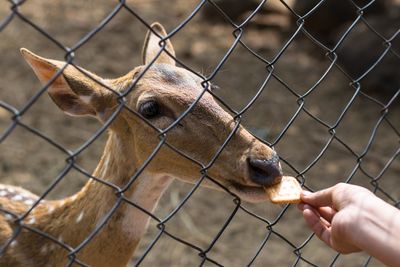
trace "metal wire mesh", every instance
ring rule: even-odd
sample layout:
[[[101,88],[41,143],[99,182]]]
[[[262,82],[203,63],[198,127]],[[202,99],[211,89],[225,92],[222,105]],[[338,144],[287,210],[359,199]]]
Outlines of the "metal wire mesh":
[[[372,1],[359,5],[352,1],[346,1],[352,6],[354,18],[333,44],[328,46],[307,30],[307,22],[328,0],[319,1],[307,14],[299,14],[286,1],[279,1],[289,12],[289,16],[296,22],[296,27],[272,59],[268,59],[250,47],[243,38],[248,26],[262,9],[269,5],[269,1],[260,1],[254,9],[239,23],[233,21],[222,7],[212,0],[199,1],[187,17],[182,20],[160,43],[160,53],[165,49],[165,41],[181,33],[191,20],[200,14],[206,5],[213,9],[230,26],[234,40],[222,58],[206,77],[187,65],[178,57],[174,59],[183,67],[202,79],[203,91],[187,110],[183,113],[167,129],[159,129],[146,121],[158,133],[159,143],[155,149],[126,185],[120,187],[91,175],[87,170],[79,165],[76,158],[88,148],[109,126],[122,110],[127,110],[145,120],[142,116],[128,106],[125,97],[130,94],[141,77],[131,84],[130,89],[123,93],[113,91],[118,97],[118,109],[98,131],[75,151],[71,151],[34,127],[23,122],[24,117],[47,90],[49,86],[62,72],[67,65],[57,73],[46,86],[34,94],[22,108],[17,108],[6,102],[0,100],[0,108],[4,109],[11,117],[8,128],[0,135],[0,142],[4,141],[19,127],[41,138],[65,154],[66,165],[62,172],[56,177],[39,198],[23,215],[14,214],[2,207],[1,212],[13,217],[18,226],[8,241],[1,246],[1,255],[11,248],[13,242],[23,230],[34,232],[62,247],[68,254],[68,265],[88,266],[79,259],[78,253],[95,238],[107,222],[115,213],[122,203],[128,204],[148,215],[157,225],[158,233],[143,252],[135,261],[134,265],[140,265],[147,257],[151,257],[151,251],[161,238],[167,236],[176,242],[193,250],[198,254],[199,266],[208,265],[224,266],[220,262],[212,257],[210,253],[239,211],[266,225],[266,232],[264,238],[248,261],[248,266],[252,266],[273,236],[288,244],[296,258],[291,266],[309,265],[319,266],[302,253],[315,237],[311,235],[299,244],[277,227],[285,218],[289,205],[282,208],[273,221],[250,210],[242,203],[240,199],[207,173],[227,145],[241,124],[243,116],[251,112],[251,107],[268,87],[272,80],[278,83],[295,98],[297,109],[280,133],[271,141],[258,138],[261,142],[273,147],[282,142],[288,131],[301,115],[305,115],[323,128],[329,137],[323,147],[303,169],[299,169],[292,165],[290,158],[280,158],[286,168],[291,169],[304,187],[313,190],[307,183],[308,173],[330,148],[333,142],[339,143],[346,152],[350,154],[354,163],[352,172],[341,180],[347,183],[352,182],[354,175],[358,172],[363,174],[364,180],[371,184],[375,192],[383,195],[395,206],[400,207],[400,199],[380,186],[382,178],[398,158],[400,151],[399,141],[392,144],[395,152],[389,157],[377,175],[371,174],[363,163],[376,139],[377,133],[382,126],[390,128],[390,132],[399,140],[398,117],[394,121],[388,117],[399,98],[400,88],[393,88],[389,98],[383,102],[371,94],[362,85],[364,79],[380,65],[383,59],[389,55],[395,57],[400,62],[400,52],[393,48],[393,43],[398,40],[400,29],[389,37],[384,36],[370,24],[365,16],[377,1]],[[112,207],[97,225],[95,229],[76,247],[72,247],[53,236],[29,226],[24,221],[32,211],[65,177],[71,170],[75,170],[115,191],[116,199]],[[199,176],[197,182],[180,202],[166,217],[160,218],[123,195],[146,167],[155,157],[160,149],[166,145],[181,156],[193,161],[199,168]],[[202,164],[181,152],[167,142],[171,131],[194,108],[206,91],[213,94],[223,106],[233,114],[235,126],[208,164]],[[234,206],[217,233],[206,247],[201,247],[182,238],[168,229],[168,224],[184,206],[206,179],[223,188],[233,200]],[[249,102],[241,110],[235,110],[219,96],[210,90],[209,86],[226,62],[238,47],[247,51],[264,66],[266,78]],[[314,84],[301,94],[276,71],[276,66],[286,51],[300,35],[306,38],[314,48],[319,50],[330,63]],[[77,67],[74,62],[75,56],[94,36],[101,35],[101,30],[122,10],[126,11],[139,23],[150,29],[150,25],[134,8],[121,0],[115,4],[114,9],[94,28],[71,47],[65,45],[19,10],[28,1],[10,1],[9,14],[0,22],[0,34],[13,20],[20,20],[65,52],[64,56],[66,63]],[[310,95],[322,88],[321,84],[333,70],[340,71],[348,81],[352,95],[333,123],[327,122],[307,107],[306,102]],[[369,33],[380,39],[382,52],[367,68],[356,76],[349,74],[340,63],[341,56],[338,52],[344,42],[352,33],[357,24],[365,25]],[[355,101],[360,98],[364,99],[379,109],[376,120],[362,151],[357,151],[336,133]],[[341,254],[336,254],[330,261],[329,266],[334,266]],[[363,266],[371,266],[371,258],[367,258]]]

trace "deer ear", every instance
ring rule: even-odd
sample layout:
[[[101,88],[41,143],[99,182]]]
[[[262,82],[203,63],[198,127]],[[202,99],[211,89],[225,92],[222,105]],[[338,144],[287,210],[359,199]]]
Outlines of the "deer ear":
[[[167,34],[163,26],[159,22],[154,22],[151,26],[152,30],[160,36],[159,37],[151,31],[149,30],[147,33],[144,44],[142,54],[143,60],[143,64],[147,64],[151,62],[157,55],[162,48],[159,44],[160,41],[160,37],[163,38],[167,36]],[[156,59],[155,63],[163,63],[173,65],[175,65],[175,60],[169,56],[166,52],[162,52],[158,58]],[[165,48],[171,55],[175,57],[175,52],[172,44],[169,39],[165,41]]]
[[[70,115],[76,116],[89,115],[96,116],[104,107],[100,107],[95,103],[105,103],[100,100],[110,94],[110,92],[85,75],[74,67],[75,66],[68,65],[63,71],[62,75],[59,75],[50,85],[48,89],[49,95],[59,108]],[[35,54],[24,48],[21,49],[21,54],[31,67],[41,82],[45,84],[54,77],[59,70],[65,66],[65,62],[43,58]],[[96,79],[101,80],[101,78],[87,71],[86,72]]]

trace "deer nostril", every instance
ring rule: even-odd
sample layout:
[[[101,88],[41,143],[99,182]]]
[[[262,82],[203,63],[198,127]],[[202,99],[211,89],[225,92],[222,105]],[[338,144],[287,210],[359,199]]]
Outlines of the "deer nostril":
[[[257,184],[264,186],[270,186],[279,183],[282,177],[282,171],[279,162],[279,158],[276,156],[271,157],[273,158],[267,160],[253,159],[248,159],[249,167],[250,180]]]

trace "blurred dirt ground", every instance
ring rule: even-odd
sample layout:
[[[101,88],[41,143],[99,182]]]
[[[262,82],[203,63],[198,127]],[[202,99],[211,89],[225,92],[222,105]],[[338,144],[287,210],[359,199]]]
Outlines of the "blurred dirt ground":
[[[302,111],[274,148],[298,171],[305,171],[306,185],[316,191],[345,180],[357,165],[357,158],[335,139],[319,160],[309,168],[331,137],[328,130]],[[15,17],[0,34],[0,77],[0,99],[20,109],[42,87],[19,53],[19,47],[25,47],[44,57],[62,59],[64,52],[44,36],[19,18]],[[0,182],[22,186],[38,194],[42,194],[65,165],[66,155],[22,127],[17,127],[0,146]],[[121,10],[111,22],[76,52],[75,63],[106,77],[115,77],[123,74],[140,63],[140,52],[146,29],[140,22],[125,10]],[[73,46],[115,8],[117,1],[96,0],[72,1],[30,0],[21,6],[18,11],[39,26],[64,45]],[[235,207],[230,195],[201,188],[166,226],[169,232],[204,249],[209,245]],[[196,16],[186,27],[172,38],[178,58],[196,70],[206,74],[212,72],[234,41],[232,27],[226,24],[208,22],[203,16]],[[91,118],[73,118],[66,116],[43,94],[23,116],[22,121],[43,133],[70,150],[78,149],[101,125]],[[213,81],[222,88],[216,93],[238,111],[246,106],[266,77],[265,65],[244,49],[238,46]],[[260,97],[243,117],[244,123],[254,134],[271,142],[275,140],[298,109],[297,99],[275,79],[271,79]],[[248,264],[268,232],[265,224],[240,210],[207,256],[226,266],[244,266]],[[312,55],[304,49],[304,43],[294,41],[278,61],[273,71],[300,95],[316,83],[329,66],[330,61]],[[334,67],[318,88],[305,99],[305,106],[313,115],[333,125],[354,93],[347,78]],[[359,155],[366,148],[372,131],[381,113],[381,108],[367,98],[357,97],[336,130],[337,136]],[[189,15],[199,2],[192,0],[160,1],[131,1],[126,3],[148,22],[159,21],[170,31]],[[202,262],[196,251],[164,235],[143,261],[143,266],[196,266]],[[364,171],[376,177],[398,148],[400,138],[385,121],[378,129],[370,149],[361,164]],[[273,59],[289,37],[273,27],[250,27],[244,32],[243,41],[267,59]],[[273,233],[252,266],[291,266],[297,260],[292,247]],[[296,208],[292,205],[272,229],[299,247],[310,234]],[[161,200],[155,215],[162,219],[177,206],[192,186],[175,181]],[[336,254],[314,237],[301,251],[302,256],[318,266],[328,266]],[[400,163],[397,157],[379,181],[380,187],[396,200],[400,200]],[[75,193],[88,179],[72,170],[67,176],[51,193],[49,198],[59,198]],[[99,138],[77,158],[78,162],[89,171],[93,170],[101,154],[106,136]],[[284,207],[265,203],[244,205],[250,210],[271,221],[279,215]],[[364,253],[339,256],[334,266],[362,266],[368,258]],[[137,260],[159,232],[153,220],[131,264]],[[0,135],[11,125],[10,114],[0,107]],[[351,182],[373,189],[367,176],[358,169]],[[396,128],[400,128],[398,100],[390,109],[388,117]],[[0,5],[0,21],[9,13],[9,2],[3,1]],[[297,174],[290,166],[282,164],[287,175]],[[374,260],[369,266],[382,266]],[[310,266],[303,262],[297,266]],[[320,53],[316,47],[313,55]],[[379,196],[388,200],[384,195],[378,192]]]

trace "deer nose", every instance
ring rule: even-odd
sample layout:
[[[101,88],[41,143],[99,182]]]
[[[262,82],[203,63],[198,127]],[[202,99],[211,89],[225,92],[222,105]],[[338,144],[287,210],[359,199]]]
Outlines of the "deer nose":
[[[279,159],[277,155],[275,155],[270,159],[266,160],[262,159],[248,159],[250,177],[251,181],[255,183],[266,187],[271,186],[280,182],[282,178],[282,171],[281,167],[279,163]]]

